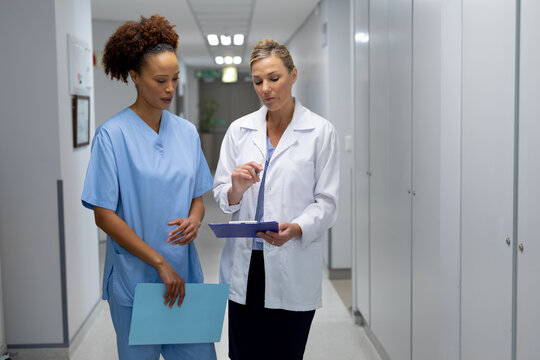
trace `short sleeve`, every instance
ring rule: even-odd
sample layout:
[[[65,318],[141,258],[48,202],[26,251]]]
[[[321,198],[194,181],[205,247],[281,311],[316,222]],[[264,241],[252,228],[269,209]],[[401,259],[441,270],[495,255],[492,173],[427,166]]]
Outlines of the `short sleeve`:
[[[201,148],[200,139],[197,143],[197,167],[195,177],[195,185],[193,195],[193,199],[201,196],[212,188],[213,184],[213,179],[206,160]]]
[[[105,130],[101,129],[97,131],[92,143],[91,155],[87,171],[85,182],[81,199],[84,207],[92,209],[96,206],[105,208],[116,211],[119,197],[119,189],[117,168],[111,139]]]

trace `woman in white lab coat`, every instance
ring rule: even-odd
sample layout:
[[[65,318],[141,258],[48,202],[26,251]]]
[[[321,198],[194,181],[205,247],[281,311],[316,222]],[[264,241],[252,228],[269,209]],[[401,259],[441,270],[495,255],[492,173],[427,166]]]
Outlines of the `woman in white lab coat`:
[[[258,238],[235,238],[226,240],[221,259],[220,281],[230,285],[229,300],[229,355],[231,359],[302,359],[315,309],[322,307],[321,286],[323,252],[322,235],[334,222],[337,216],[339,177],[339,157],[336,131],[331,123],[304,107],[292,95],[292,87],[297,78],[297,70],[286,47],[269,38],[258,43],[252,51],[250,64],[254,88],[263,105],[260,109],[233,122],[224,137],[214,183],[214,196],[223,211],[232,214],[232,220],[279,221],[279,232],[258,233]]]

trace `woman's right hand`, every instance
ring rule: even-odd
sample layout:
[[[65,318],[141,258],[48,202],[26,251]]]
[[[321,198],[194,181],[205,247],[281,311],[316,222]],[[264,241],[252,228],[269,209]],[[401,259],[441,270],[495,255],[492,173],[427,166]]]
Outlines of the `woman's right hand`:
[[[164,263],[156,267],[158,273],[166,287],[165,293],[163,296],[165,300],[165,305],[172,308],[178,297],[178,306],[180,307],[182,303],[185,296],[185,282],[167,262]]]
[[[185,294],[185,285],[184,281],[165,260],[164,258],[146,243],[140,239],[136,233],[112,210],[95,206],[94,211],[96,224],[120,245],[146,263],[155,267],[159,275],[166,287],[166,291],[164,295],[165,301],[165,305],[169,304],[171,308],[179,298],[178,307],[182,304]]]
[[[261,164],[254,162],[250,162],[239,166],[235,169],[231,175],[232,185],[228,192],[228,197],[230,205],[238,204],[246,190],[255,183],[261,181],[258,174],[264,170]]]

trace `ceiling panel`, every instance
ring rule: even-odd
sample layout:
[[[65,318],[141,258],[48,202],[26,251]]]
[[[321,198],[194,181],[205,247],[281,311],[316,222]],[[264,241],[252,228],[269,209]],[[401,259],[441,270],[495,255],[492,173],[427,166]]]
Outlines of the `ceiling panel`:
[[[176,25],[176,29],[179,35],[179,54],[185,63],[194,67],[220,67],[214,63],[214,57],[218,55],[236,55],[243,56],[243,67],[248,68],[246,63],[252,48],[259,40],[270,37],[282,42],[288,41],[317,5],[320,0],[150,0],[92,0],[92,18],[96,19],[123,22],[129,20],[138,20],[140,15],[149,16],[153,14],[159,14],[168,18],[171,23]],[[207,44],[206,37],[207,33],[226,33],[230,34],[241,33],[245,34],[245,43],[242,47],[228,46],[211,47]]]
[[[231,0],[227,1],[219,0],[187,0],[200,31],[204,38],[209,34],[227,35],[232,36],[237,33],[243,34],[247,40],[251,19],[255,3],[255,0]],[[217,56],[238,56],[242,57],[246,51],[246,45],[237,46],[233,44],[226,46],[221,45],[215,46],[211,46],[206,43],[207,48],[213,60]],[[246,60],[244,57],[241,64],[246,65]]]

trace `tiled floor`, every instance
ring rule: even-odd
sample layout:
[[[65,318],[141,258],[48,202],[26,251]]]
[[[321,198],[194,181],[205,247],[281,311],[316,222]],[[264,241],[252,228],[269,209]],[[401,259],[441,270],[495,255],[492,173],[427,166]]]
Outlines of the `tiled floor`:
[[[355,326],[348,310],[350,300],[346,306],[330,280],[325,276],[323,280],[323,308],[316,311],[309,337],[304,358],[308,360],[381,360],[361,327]],[[99,305],[89,330],[82,339],[72,358],[76,360],[113,360],[118,359],[115,343],[115,336],[107,304],[102,301]],[[230,218],[221,213],[209,192],[205,197],[206,214],[204,223],[199,232],[196,242],[207,283],[218,283],[219,261],[222,247],[221,240],[215,238],[206,224],[210,222],[217,222],[226,221]],[[227,317],[225,321],[221,342],[215,344],[219,360],[227,360]],[[347,281],[340,281],[335,285],[342,289],[343,298],[347,300],[350,296],[347,287]]]
[[[349,311],[351,310],[352,300],[352,284],[351,279],[340,279],[338,280],[331,280],[331,283],[345,306]]]

